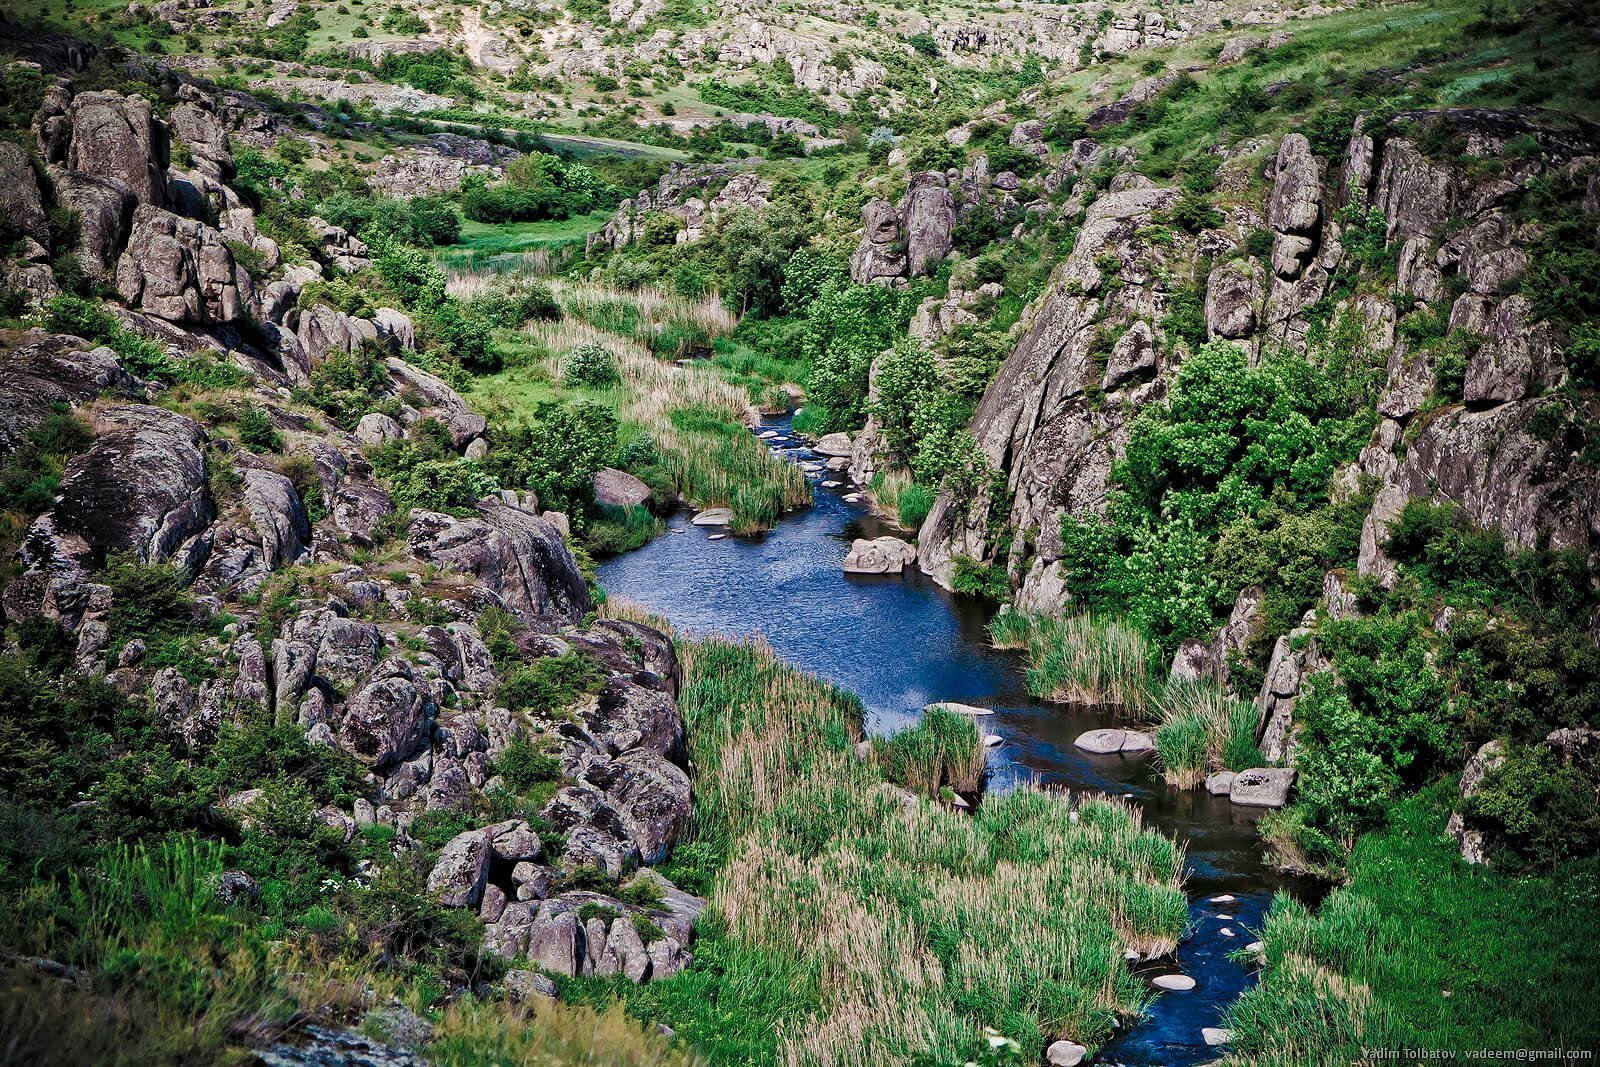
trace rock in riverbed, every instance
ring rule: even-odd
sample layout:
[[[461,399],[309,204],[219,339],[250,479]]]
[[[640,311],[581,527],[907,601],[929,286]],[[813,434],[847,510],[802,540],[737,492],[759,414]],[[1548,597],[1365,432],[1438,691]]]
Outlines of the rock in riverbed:
[[[1288,768],[1257,768],[1237,773],[1230,788],[1230,798],[1235,805],[1280,808],[1286,803],[1296,772]]]
[[[955,713],[976,716],[990,715],[994,712],[989,709],[956,702],[945,701],[926,705],[923,709],[925,713],[935,708],[942,708]]]
[[[1054,1042],[1046,1049],[1046,1062],[1052,1067],[1076,1067],[1083,1062],[1088,1053],[1087,1048],[1072,1041],[1063,1039]]]
[[[732,509],[726,508],[710,508],[696,513],[691,520],[692,524],[699,526],[707,526],[730,525],[733,519]]]
[[[1214,1047],[1225,1045],[1231,1042],[1233,1037],[1232,1032],[1224,1028],[1206,1027],[1202,1029],[1202,1037],[1206,1045]]]
[[[873,574],[902,573],[906,565],[915,562],[917,551],[915,546],[893,536],[885,536],[874,539],[856,539],[843,563],[843,570],[847,573]]]
[[[1156,977],[1153,981],[1153,985],[1161,989],[1169,991],[1185,991],[1193,989],[1197,983],[1192,977],[1180,974],[1169,974]]]
[[[1229,796],[1235,776],[1234,772],[1222,771],[1210,775],[1206,778],[1205,787],[1209,794],[1215,796]]]
[[[1118,753],[1134,755],[1152,751],[1155,746],[1154,740],[1149,734],[1137,731],[1109,728],[1088,731],[1077,738],[1074,743],[1079,749],[1098,754]]]
[[[853,446],[849,435],[841,432],[824,435],[813,447],[813,451],[820,456],[832,458],[849,457],[852,453]]]

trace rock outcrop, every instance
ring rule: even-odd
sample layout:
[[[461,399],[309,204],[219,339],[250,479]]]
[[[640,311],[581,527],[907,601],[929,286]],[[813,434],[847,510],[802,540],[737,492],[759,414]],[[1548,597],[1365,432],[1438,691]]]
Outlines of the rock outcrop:
[[[873,200],[863,207],[863,236],[851,259],[851,277],[858,283],[899,283],[910,277],[926,275],[950,252],[956,217],[956,207],[946,175],[935,171],[913,174],[908,190],[897,206],[882,200]]]

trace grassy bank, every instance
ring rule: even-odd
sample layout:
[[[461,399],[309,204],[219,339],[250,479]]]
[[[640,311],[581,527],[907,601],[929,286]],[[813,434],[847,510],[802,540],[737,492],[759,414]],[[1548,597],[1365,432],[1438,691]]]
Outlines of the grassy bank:
[[[496,425],[516,425],[549,401],[594,402],[613,410],[620,424],[617,463],[649,484],[662,504],[679,496],[697,507],[731,507],[735,532],[750,533],[771,527],[782,514],[810,503],[810,488],[801,469],[772,455],[745,427],[751,392],[728,379],[714,360],[680,364],[676,359],[731,332],[737,321],[714,296],[695,300],[648,290],[624,292],[600,286],[556,282],[553,291],[560,317],[532,320],[502,339],[510,357],[498,373],[471,379],[464,395]],[[451,276],[451,293],[468,299],[506,286],[505,275],[462,271]],[[600,520],[626,529],[605,534],[605,548],[631,548],[648,534],[648,524],[629,523],[626,518]],[[574,372],[573,352],[601,350],[613,373],[584,377]]]
[[[1568,865],[1551,877],[1512,877],[1461,862],[1451,839],[1441,831],[1451,794],[1448,786],[1405,801],[1393,809],[1389,826],[1359,840],[1349,862],[1350,883],[1330,895],[1316,914],[1280,895],[1263,931],[1267,962],[1260,985],[1246,993],[1232,1011],[1234,1053],[1227,1062],[1242,1066],[1364,1061],[1366,1049],[1407,1047],[1448,1050],[1593,1049],[1600,1043],[1600,1003],[1592,996],[1592,978],[1600,967],[1600,866],[1592,859]]]
[[[1133,724],[1154,727],[1159,762],[1166,780],[1180,788],[1195,788],[1210,771],[1260,766],[1261,756],[1255,745],[1256,710],[1250,702],[1237,699],[1210,681],[1170,683],[1157,645],[1121,620],[1087,615],[1044,617],[1009,611],[997,616],[990,625],[991,638],[997,647],[1022,650],[1028,659],[1027,682],[1032,695],[1050,701],[1118,708]]]
[[[985,1026],[1015,1040],[1035,1059],[1048,1040],[1065,1035],[1093,1046],[1110,1037],[1114,1018],[1138,1013],[1148,993],[1125,969],[1124,948],[1158,953],[1172,949],[1188,920],[1179,880],[1182,853],[1170,841],[1140,828],[1136,812],[1118,804],[1026,789],[984,799],[971,816],[904,795],[887,784],[876,763],[856,756],[862,713],[858,699],[782,664],[764,645],[713,641],[679,644],[687,675],[681,699],[698,771],[694,833],[675,853],[669,875],[710,895],[714,905],[689,972],[642,988],[616,983],[577,983],[573,995],[598,1001],[620,993],[635,1014],[670,1025],[715,1062],[850,1064],[960,1063],[980,1053]],[[911,752],[938,745],[932,734],[897,746]],[[890,759],[883,763],[896,772],[928,761]]]

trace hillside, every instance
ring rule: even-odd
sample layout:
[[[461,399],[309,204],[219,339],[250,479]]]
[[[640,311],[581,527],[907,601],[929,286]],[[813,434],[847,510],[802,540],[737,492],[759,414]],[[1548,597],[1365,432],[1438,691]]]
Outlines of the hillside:
[[[1227,1003],[1153,1063],[1363,1063],[1378,1049],[1593,1049],[1600,1041],[1593,998],[1600,886],[1600,9],[1590,3],[812,3],[808,0],[426,3],[26,1],[0,22],[0,597],[0,1063],[1066,1065],[1115,1056],[1182,997],[1181,945],[1239,971]],[[749,606],[748,630],[684,634],[605,589],[603,562],[676,537],[750,546],[802,513],[843,501],[856,511],[829,567],[927,587],[1014,665],[1030,708],[879,707],[783,663],[761,639],[769,624],[838,632],[864,623],[807,600]],[[1190,882],[1207,825],[1245,825],[1280,890],[1247,938],[1224,946]],[[1024,733],[1089,708],[1104,727],[1027,753],[1082,772],[1071,789],[1027,785]],[[1195,817],[1192,844],[1099,772],[1147,750],[1140,788]]]

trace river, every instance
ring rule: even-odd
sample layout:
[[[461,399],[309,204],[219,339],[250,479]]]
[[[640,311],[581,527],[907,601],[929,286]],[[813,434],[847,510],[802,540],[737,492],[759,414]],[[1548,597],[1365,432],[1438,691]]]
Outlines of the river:
[[[1252,812],[1204,792],[1170,789],[1144,758],[1089,755],[1071,744],[1082,731],[1120,723],[1093,709],[1042,703],[1028,695],[1018,655],[991,647],[984,630],[993,609],[972,598],[953,596],[919,573],[891,576],[845,575],[840,566],[853,539],[898,532],[877,519],[866,505],[845,501],[851,487],[823,488],[814,473],[815,503],[759,538],[721,537],[722,528],[694,527],[685,512],[671,517],[669,531],[642,548],[603,563],[598,574],[608,594],[643,605],[671,621],[685,635],[763,636],[782,659],[859,694],[867,710],[869,731],[888,734],[913,722],[927,703],[951,700],[995,709],[980,725],[1005,739],[990,755],[990,789],[1027,781],[1125,796],[1143,808],[1145,825],[1177,839],[1186,849],[1191,930],[1174,957],[1139,968],[1146,978],[1177,971],[1196,979],[1193,990],[1161,993],[1144,1019],[1100,1051],[1094,1063],[1183,1067],[1217,1060],[1220,1050],[1205,1046],[1201,1028],[1219,1026],[1222,1013],[1254,980],[1251,970],[1226,957],[1255,939],[1274,892],[1293,888],[1262,863]],[[816,458],[783,418],[764,422],[768,445],[795,463]]]

